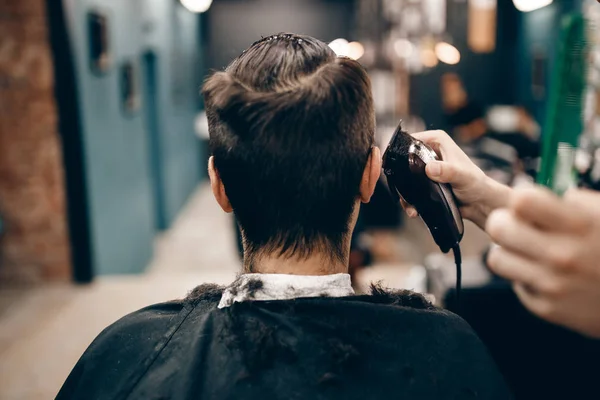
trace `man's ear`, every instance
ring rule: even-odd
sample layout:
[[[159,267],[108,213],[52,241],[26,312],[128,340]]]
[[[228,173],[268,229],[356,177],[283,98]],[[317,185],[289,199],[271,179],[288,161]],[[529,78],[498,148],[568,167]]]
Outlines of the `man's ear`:
[[[382,165],[381,152],[379,148],[375,146],[373,146],[364,170],[360,187],[360,198],[363,203],[368,203],[373,195],[376,185],[380,177]]]
[[[208,163],[208,171],[211,184],[212,191],[215,198],[217,202],[225,212],[230,213],[234,210],[233,209],[226,194],[224,186],[222,181],[214,165],[214,157],[210,156]]]

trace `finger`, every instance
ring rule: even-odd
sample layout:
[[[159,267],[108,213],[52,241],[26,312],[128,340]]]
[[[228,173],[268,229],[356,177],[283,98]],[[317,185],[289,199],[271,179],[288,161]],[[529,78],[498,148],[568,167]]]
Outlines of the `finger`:
[[[598,205],[600,202],[600,193],[596,191],[585,189],[570,189],[564,194],[563,199],[567,204],[567,208],[579,210],[588,214],[588,216],[583,218],[590,226],[593,219],[592,215],[597,214],[599,210]]]
[[[530,259],[547,261],[551,262],[556,258],[561,256],[556,252],[560,252],[564,244],[561,244],[558,237],[546,233],[523,221],[517,217],[507,209],[499,209],[492,212],[489,216],[486,224],[485,229],[495,243],[506,248],[506,250],[513,252]]]
[[[426,164],[426,174],[432,181],[443,183],[450,183],[457,187],[468,183],[469,178],[465,172],[456,164],[440,161],[432,161]]]
[[[413,133],[411,135],[416,138],[428,144],[431,143],[444,143],[453,142],[448,134],[442,130],[431,130],[427,131]]]
[[[453,153],[456,149],[460,150],[457,145],[447,133],[441,130],[433,130],[431,131],[426,131],[412,134],[412,136],[428,145],[441,156],[442,159],[448,159],[449,153]]]
[[[417,209],[405,201],[402,197],[400,197],[400,201],[401,205],[405,211],[409,218],[416,218],[418,215]]]
[[[555,308],[550,300],[544,296],[537,293],[527,288],[527,286],[516,282],[513,286],[514,291],[521,302],[527,309],[538,316],[551,322],[556,322],[554,316],[555,312]]]
[[[511,281],[523,284],[527,287],[533,288],[532,292],[539,293],[544,293],[550,295],[556,294],[559,290],[557,277],[553,274],[551,270],[545,266],[511,252],[501,247],[495,247],[489,251],[487,261],[490,269],[498,275]]]
[[[532,224],[544,230],[566,232],[576,232],[581,231],[589,226],[589,217],[580,207],[569,207],[570,202],[562,200],[547,189],[540,187],[533,188],[523,188],[515,189],[510,197],[508,206],[519,218]]]

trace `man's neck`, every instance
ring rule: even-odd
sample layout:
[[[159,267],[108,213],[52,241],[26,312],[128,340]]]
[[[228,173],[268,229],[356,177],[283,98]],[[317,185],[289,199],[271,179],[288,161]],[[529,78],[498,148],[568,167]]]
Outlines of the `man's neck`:
[[[248,272],[270,274],[312,275],[327,275],[341,273],[348,273],[348,263],[320,254],[316,254],[306,258],[290,258],[282,256],[265,256],[255,258],[249,265],[244,261],[245,267]]]

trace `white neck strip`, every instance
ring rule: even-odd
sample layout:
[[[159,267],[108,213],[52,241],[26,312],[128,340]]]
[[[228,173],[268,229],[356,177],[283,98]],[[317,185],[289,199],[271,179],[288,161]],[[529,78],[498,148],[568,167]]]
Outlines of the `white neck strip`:
[[[332,275],[312,276],[281,274],[265,274],[254,273],[240,275],[230,286],[225,289],[218,307],[223,308],[231,306],[235,302],[253,301],[286,300],[309,297],[341,297],[354,295],[354,291],[351,285],[350,275],[341,273]]]

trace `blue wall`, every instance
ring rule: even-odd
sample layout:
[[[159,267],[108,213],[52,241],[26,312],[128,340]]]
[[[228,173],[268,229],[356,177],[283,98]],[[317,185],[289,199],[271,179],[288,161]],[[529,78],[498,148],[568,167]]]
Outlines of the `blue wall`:
[[[152,50],[158,57],[159,85],[158,89],[159,101],[160,162],[162,174],[163,197],[165,221],[159,223],[160,228],[168,227],[173,221],[190,194],[197,184],[205,169],[198,168],[200,151],[199,142],[194,134],[194,118],[198,110],[199,98],[199,81],[201,74],[201,57],[198,36],[199,28],[197,15],[189,12],[176,1],[164,0],[144,0],[145,5],[142,9],[143,15],[144,36],[142,45],[144,50]]]
[[[172,221],[201,177],[198,165],[199,145],[193,133],[193,120],[197,107],[197,82],[198,58],[196,43],[198,36],[197,16],[186,11],[174,0],[64,0],[64,4],[75,62],[77,92],[79,97],[79,110],[72,110],[80,113],[84,155],[85,183],[87,193],[92,267],[96,274],[129,273],[142,271],[150,259],[156,227],[164,227]],[[125,62],[133,62],[138,72],[136,82],[140,90],[144,91],[143,56],[149,50],[156,54],[158,77],[157,86],[158,155],[151,157],[151,143],[144,106],[132,114],[124,112],[120,98],[120,66]],[[106,74],[98,74],[90,69],[86,16],[90,10],[97,10],[108,17],[109,37],[112,64]],[[163,221],[157,221],[156,196],[162,207]],[[154,189],[157,170],[160,178],[158,194]]]

